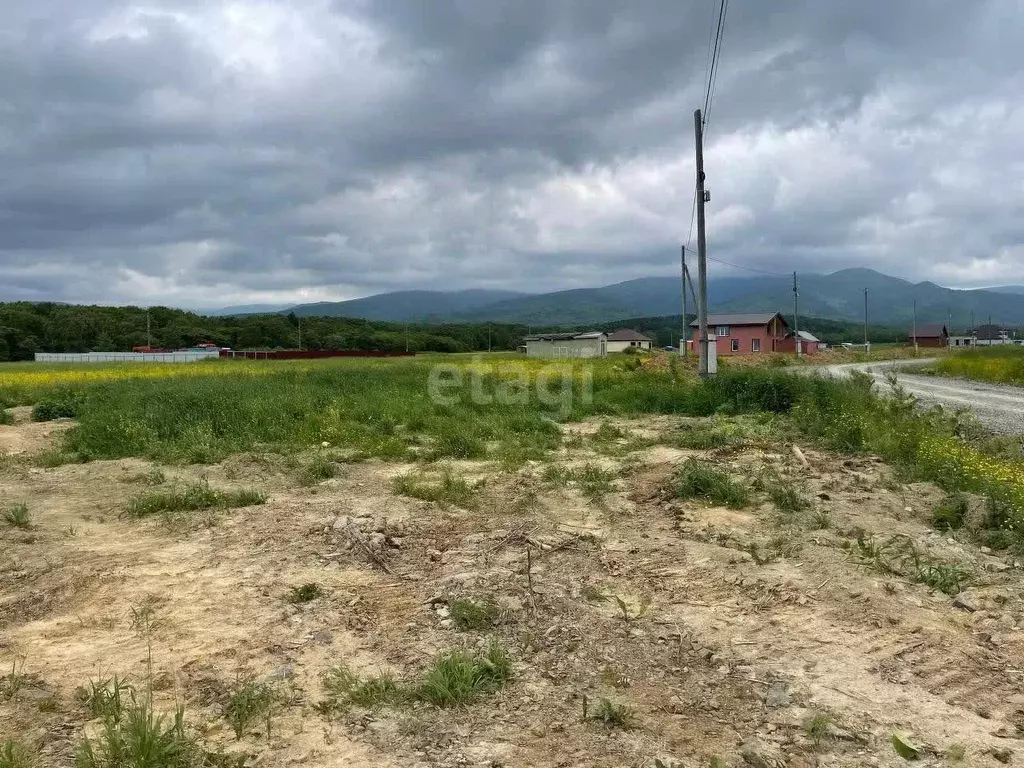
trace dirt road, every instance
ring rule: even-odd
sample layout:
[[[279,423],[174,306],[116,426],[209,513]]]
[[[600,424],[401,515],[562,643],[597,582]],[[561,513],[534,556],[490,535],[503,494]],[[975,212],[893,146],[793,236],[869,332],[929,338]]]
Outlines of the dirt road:
[[[1024,389],[1017,387],[984,383],[960,379],[916,375],[906,372],[906,368],[934,363],[934,359],[922,359],[913,361],[901,360],[876,363],[861,363],[830,366],[825,370],[832,376],[846,376],[855,370],[870,374],[880,385],[886,385],[886,374],[897,371],[899,382],[906,390],[926,403],[936,403],[951,409],[970,408],[982,423],[991,430],[1003,434],[1024,435]]]

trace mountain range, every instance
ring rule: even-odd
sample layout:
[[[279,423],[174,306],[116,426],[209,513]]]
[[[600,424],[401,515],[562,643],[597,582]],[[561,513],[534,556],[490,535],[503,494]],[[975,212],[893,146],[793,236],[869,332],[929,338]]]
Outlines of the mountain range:
[[[503,322],[542,326],[581,326],[604,323],[621,318],[678,314],[681,310],[680,279],[667,277],[649,277],[604,286],[533,294],[491,290],[433,291],[400,291],[340,302],[323,302],[276,309],[302,316],[338,316],[402,322]],[[916,313],[918,323],[947,323],[959,330],[990,321],[1006,325],[1024,325],[1024,286],[1000,286],[978,290],[949,289],[930,282],[915,283],[859,267],[826,274],[806,274],[798,278],[800,315],[847,321],[864,320],[866,290],[871,324],[910,325]],[[759,275],[708,279],[709,309],[714,312],[794,311],[792,277]],[[227,308],[207,314],[249,314],[241,308]],[[690,312],[695,308],[690,298]]]

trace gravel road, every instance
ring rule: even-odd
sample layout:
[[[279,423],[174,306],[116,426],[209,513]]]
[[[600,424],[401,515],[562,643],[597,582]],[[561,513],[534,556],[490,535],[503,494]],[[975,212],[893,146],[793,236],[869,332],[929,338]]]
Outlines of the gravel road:
[[[849,375],[853,371],[862,371],[869,374],[882,386],[886,386],[885,375],[893,370],[897,372],[899,382],[907,391],[926,403],[937,403],[951,409],[970,407],[982,424],[997,433],[1024,436],[1024,388],[978,382],[961,379],[915,375],[905,370],[913,366],[931,364],[935,359],[918,359],[829,366],[825,369],[829,375],[840,377]]]

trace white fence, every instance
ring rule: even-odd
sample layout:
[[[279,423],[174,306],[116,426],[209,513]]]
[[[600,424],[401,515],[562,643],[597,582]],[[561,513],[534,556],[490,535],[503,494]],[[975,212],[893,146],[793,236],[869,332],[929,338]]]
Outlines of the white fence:
[[[219,351],[215,349],[209,350],[195,350],[189,349],[163,353],[111,352],[69,353],[35,353],[35,361],[42,363],[94,363],[117,362],[157,363],[181,363],[192,362],[219,357]]]

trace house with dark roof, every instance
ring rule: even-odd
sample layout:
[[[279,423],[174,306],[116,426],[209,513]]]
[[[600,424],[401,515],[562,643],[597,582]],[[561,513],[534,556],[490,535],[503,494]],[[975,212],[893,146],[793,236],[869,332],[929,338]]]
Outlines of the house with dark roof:
[[[779,352],[788,333],[788,325],[780,312],[772,313],[746,313],[708,314],[708,333],[717,336],[717,355],[722,356]],[[692,343],[695,350],[699,347],[699,325],[695,320],[691,325],[693,332]]]
[[[636,331],[629,329],[621,329],[608,334],[606,348],[608,353],[615,352],[622,352],[629,348],[633,348],[639,350],[650,350],[652,347],[652,339]]]
[[[802,330],[798,332],[792,332],[788,333],[781,343],[776,345],[776,352],[796,353],[796,341],[798,337],[801,344],[801,350],[802,354],[812,355],[818,352],[822,341],[808,331]]]
[[[908,333],[908,342],[919,347],[940,348],[948,346],[948,332],[946,326],[942,324],[919,324]]]

